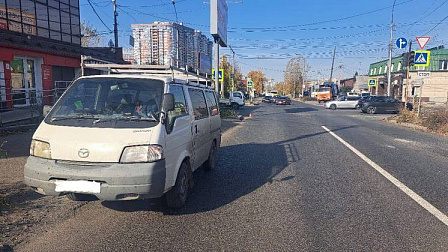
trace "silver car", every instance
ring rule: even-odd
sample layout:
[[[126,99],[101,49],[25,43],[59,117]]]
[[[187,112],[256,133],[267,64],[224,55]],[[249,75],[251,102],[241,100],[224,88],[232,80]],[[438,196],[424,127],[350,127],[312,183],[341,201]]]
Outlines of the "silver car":
[[[356,107],[358,103],[358,100],[362,97],[351,97],[339,96],[337,100],[333,101],[326,102],[325,104],[325,108],[334,110],[339,109],[356,109]]]

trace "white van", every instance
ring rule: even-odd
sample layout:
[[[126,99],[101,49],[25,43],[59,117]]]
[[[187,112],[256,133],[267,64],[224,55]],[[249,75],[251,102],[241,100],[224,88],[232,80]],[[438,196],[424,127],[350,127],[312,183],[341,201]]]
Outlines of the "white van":
[[[41,194],[50,195],[67,195],[74,200],[85,200],[94,196],[98,199],[111,201],[161,197],[165,193],[168,207],[181,208],[185,203],[192,179],[192,172],[202,166],[208,170],[214,169],[216,152],[221,142],[221,121],[215,92],[209,87],[164,76],[150,75],[105,75],[99,76],[82,77],[75,81],[54,106],[34,134],[30,149],[30,155],[24,169],[24,182]]]

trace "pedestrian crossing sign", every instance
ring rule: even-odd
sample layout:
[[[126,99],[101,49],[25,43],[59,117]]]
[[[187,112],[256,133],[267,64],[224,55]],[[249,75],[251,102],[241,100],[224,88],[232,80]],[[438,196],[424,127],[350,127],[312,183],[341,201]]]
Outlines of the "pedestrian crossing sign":
[[[430,61],[430,57],[431,51],[415,51],[414,65],[417,66],[422,66],[426,67],[429,66]]]
[[[368,86],[371,87],[376,87],[377,85],[377,79],[369,79]]]

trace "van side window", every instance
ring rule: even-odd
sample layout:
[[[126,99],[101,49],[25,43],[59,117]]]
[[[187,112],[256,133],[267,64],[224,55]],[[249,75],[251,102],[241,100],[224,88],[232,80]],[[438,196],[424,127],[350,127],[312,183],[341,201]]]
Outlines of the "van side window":
[[[187,109],[185,96],[183,90],[184,89],[180,86],[171,85],[169,89],[169,93],[174,94],[175,108],[173,111],[169,111],[167,116],[168,122],[167,124],[170,130],[171,130],[174,125],[174,123],[175,119],[181,116],[188,114]]]
[[[218,115],[219,113],[217,104],[216,99],[214,92],[210,91],[205,91],[205,93],[208,109],[209,107],[209,114],[212,116]]]
[[[208,113],[207,108],[206,101],[202,90],[190,88],[188,89],[192,104],[195,120],[199,120],[208,117]]]

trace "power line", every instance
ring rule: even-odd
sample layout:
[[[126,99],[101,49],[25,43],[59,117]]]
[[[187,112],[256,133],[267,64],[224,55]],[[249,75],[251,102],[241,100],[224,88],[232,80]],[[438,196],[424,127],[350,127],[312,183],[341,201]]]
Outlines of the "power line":
[[[439,22],[432,28],[427,32],[426,33],[425,35],[427,35],[433,31],[435,29],[446,20],[448,19],[448,15]]]
[[[93,11],[96,15],[98,18],[107,29],[112,32],[112,31],[106,24],[99,15],[96,10],[92,4],[90,0],[87,0],[87,1],[91,7]]]

